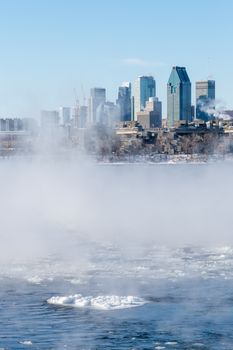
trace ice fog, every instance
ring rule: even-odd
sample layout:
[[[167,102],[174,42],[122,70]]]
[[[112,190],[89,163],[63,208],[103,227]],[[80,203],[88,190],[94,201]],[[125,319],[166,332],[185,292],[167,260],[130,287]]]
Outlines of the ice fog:
[[[148,246],[155,245],[177,246],[196,245],[220,246],[231,245],[233,241],[231,224],[233,189],[231,183],[233,164],[225,163],[191,165],[104,165],[74,160],[20,160],[12,159],[0,161],[1,198],[0,203],[1,226],[0,235],[1,242],[0,249],[1,260],[6,261],[21,259],[45,258],[51,255],[56,255],[62,259],[71,258],[85,261],[84,242],[95,242],[116,244],[127,251],[133,246],[138,247],[138,251]]]

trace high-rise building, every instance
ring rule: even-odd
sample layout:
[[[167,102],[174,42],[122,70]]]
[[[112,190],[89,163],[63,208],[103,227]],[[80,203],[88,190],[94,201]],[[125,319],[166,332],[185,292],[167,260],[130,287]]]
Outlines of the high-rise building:
[[[137,115],[137,120],[139,123],[144,129],[155,128],[161,128],[162,124],[162,104],[157,97],[150,97],[146,104],[144,111],[138,112]]]
[[[135,116],[134,109],[134,96],[132,96],[131,99],[131,121],[135,120],[134,119],[134,114]]]
[[[214,105],[215,103],[215,81],[213,80],[207,80],[205,81],[200,81],[196,82],[196,118],[199,119],[206,121],[213,118],[213,111],[215,107]]]
[[[69,107],[60,107],[59,110],[60,119],[63,125],[66,126],[70,124],[71,120],[71,108]]]
[[[136,81],[135,83],[134,100],[134,119],[137,120],[137,113],[144,110],[146,105],[146,103],[149,99],[151,97],[155,97],[156,95],[156,83],[154,77],[150,76],[139,76]]]
[[[86,127],[87,119],[88,111],[88,107],[86,106],[80,106],[79,109],[79,126],[80,128],[84,128]]]
[[[189,122],[192,120],[191,105],[191,83],[187,73],[185,67],[180,67],[174,66],[170,75],[167,86],[167,111],[168,127],[172,127],[176,125],[176,123],[182,120]]]
[[[117,105],[119,109],[119,117],[120,121],[130,121],[131,119],[131,83],[129,82],[125,82],[119,87],[118,94],[118,98],[116,102]]]
[[[96,124],[97,122],[97,118],[96,120],[97,114],[97,108],[102,104],[106,102],[106,89],[104,88],[92,88],[90,93],[89,106],[89,123],[92,124]]]
[[[100,104],[97,109],[96,114],[96,123],[107,126],[112,126],[118,119],[119,121],[119,110],[117,106],[112,102],[106,101],[108,102],[102,103]]]
[[[88,113],[88,107],[84,105],[85,106],[81,106],[77,105],[77,106],[72,108],[72,126],[75,128],[85,128],[87,123]]]

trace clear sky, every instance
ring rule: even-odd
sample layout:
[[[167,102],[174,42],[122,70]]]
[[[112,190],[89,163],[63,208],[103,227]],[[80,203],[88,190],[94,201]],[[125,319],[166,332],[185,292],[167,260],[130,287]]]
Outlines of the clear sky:
[[[186,67],[194,88],[194,81],[209,78],[216,79],[216,97],[229,108],[233,108],[233,93],[232,89],[233,75],[233,0],[0,0],[0,117],[38,117],[40,109],[55,109],[60,106],[74,105],[74,87],[82,102],[83,90],[88,97],[90,87],[98,86],[106,87],[108,100],[116,100],[117,88],[122,81],[128,80],[133,82],[138,75],[153,74],[157,82],[157,94],[164,104],[164,111],[166,111],[166,85],[172,65],[181,65]]]

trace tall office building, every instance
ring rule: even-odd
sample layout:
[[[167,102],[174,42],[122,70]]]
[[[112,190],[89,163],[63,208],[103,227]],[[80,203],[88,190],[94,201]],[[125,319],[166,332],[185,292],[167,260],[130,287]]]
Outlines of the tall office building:
[[[157,97],[150,97],[146,104],[144,111],[138,112],[137,115],[137,120],[141,125],[144,129],[157,128],[161,128],[162,124],[162,104]]]
[[[86,106],[81,106],[77,105],[76,107],[73,107],[72,112],[72,126],[75,128],[85,128],[87,123],[88,115],[88,107]]]
[[[119,120],[119,111],[117,106],[112,102],[106,101],[108,102],[102,103],[98,106],[98,107],[96,111],[96,123],[107,126],[113,126],[116,121]]]
[[[86,126],[87,121],[88,107],[86,106],[80,106],[79,109],[79,127],[81,128],[85,128]]]
[[[66,126],[70,124],[71,120],[71,108],[69,107],[60,107],[59,109],[59,113],[60,119],[63,125]]]
[[[137,120],[137,113],[144,110],[146,106],[146,102],[148,101],[150,97],[155,97],[156,95],[156,84],[155,79],[151,76],[139,76],[136,81],[135,83],[134,100],[134,119]]]
[[[119,87],[118,94],[118,98],[116,102],[117,105],[119,109],[119,117],[120,121],[130,121],[131,119],[131,83],[129,82],[125,82]]]
[[[134,120],[134,114],[135,116],[134,111],[134,96],[132,96],[131,99],[131,120]]]
[[[207,80],[205,81],[200,81],[196,82],[196,118],[199,119],[206,121],[213,118],[213,113],[215,101],[215,81],[213,80]]]
[[[180,67],[174,66],[170,75],[167,86],[167,119],[168,127],[173,127],[178,122],[182,120],[189,122],[192,120],[191,105],[191,83],[187,73],[185,67]]]
[[[106,101],[106,89],[102,88],[92,88],[90,93],[89,106],[89,123],[93,124],[97,123],[97,110],[100,105],[105,103]]]

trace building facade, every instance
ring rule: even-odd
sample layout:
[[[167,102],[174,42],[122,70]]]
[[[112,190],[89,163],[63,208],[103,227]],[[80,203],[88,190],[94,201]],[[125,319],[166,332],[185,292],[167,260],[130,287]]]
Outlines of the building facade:
[[[119,118],[119,110],[117,106],[112,102],[106,101],[108,102],[102,103],[98,106],[98,107],[96,111],[96,123],[106,126],[110,127],[114,125]]]
[[[155,80],[153,76],[139,76],[136,81],[135,83],[134,100],[134,120],[137,120],[137,113],[138,113],[144,110],[146,106],[146,102],[148,101],[150,97],[155,97],[156,95],[156,84]]]
[[[213,80],[207,80],[205,81],[200,81],[196,82],[196,119],[200,119],[206,121],[213,119],[214,115],[215,103],[215,81]]]
[[[119,110],[119,120],[124,122],[125,121],[130,121],[131,119],[131,83],[129,82],[125,82],[119,87],[118,94],[118,98],[116,102],[117,105]]]
[[[87,126],[88,116],[88,106],[80,106],[78,105],[72,109],[72,122],[71,124],[73,128],[84,128]]]
[[[157,128],[161,128],[162,124],[162,104],[158,99],[157,97],[150,97],[146,104],[144,111],[138,112],[137,115],[137,120],[139,124],[143,127],[143,129]]]
[[[7,118],[5,119],[1,118],[0,121],[0,131],[3,132],[16,131],[20,131],[24,129],[23,127],[23,123],[22,119],[16,118]]]
[[[189,122],[192,120],[191,103],[191,83],[187,73],[185,67],[174,66],[170,75],[167,86],[167,120],[169,128],[173,127],[180,121],[185,121]]]
[[[65,126],[70,125],[71,121],[71,108],[69,107],[60,107],[59,109],[59,113],[60,119],[63,125]]]
[[[79,109],[79,122],[78,124],[79,128],[85,128],[87,123],[88,109],[88,107],[86,106],[80,106]]]
[[[92,88],[90,92],[89,106],[88,107],[89,111],[88,116],[89,114],[88,122],[91,124],[95,124],[98,122],[97,119],[97,110],[100,105],[105,103],[106,101],[106,89],[104,88]]]

